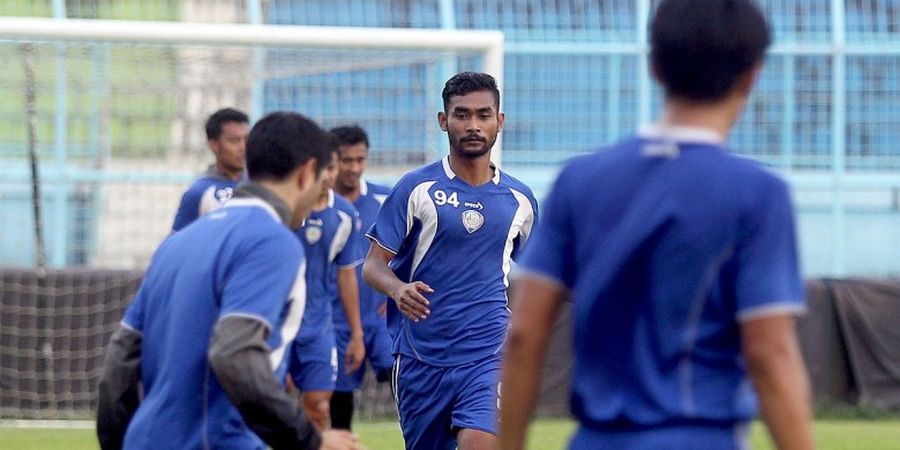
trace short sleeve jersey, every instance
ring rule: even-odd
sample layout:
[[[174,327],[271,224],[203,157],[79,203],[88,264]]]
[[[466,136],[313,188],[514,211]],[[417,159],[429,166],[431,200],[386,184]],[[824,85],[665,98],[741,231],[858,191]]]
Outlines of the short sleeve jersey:
[[[332,330],[332,304],[339,294],[336,279],[337,270],[341,268],[353,268],[361,264],[363,256],[353,236],[360,224],[358,214],[350,202],[341,196],[329,191],[327,207],[319,211],[313,211],[296,234],[304,248],[307,262],[306,277],[308,289],[306,309],[298,339],[305,339]]]
[[[235,188],[240,181],[227,178],[215,171],[213,167],[202,176],[196,180],[182,196],[172,228],[173,231],[179,231],[202,215],[219,208],[232,197]]]
[[[134,301],[126,310],[122,325],[142,333],[141,354],[141,377],[145,396],[127,430],[125,448],[224,448],[247,449],[265,448],[258,437],[248,428],[220,385],[208,362],[207,354],[216,322],[232,315],[262,321],[270,331],[268,342],[273,373],[284,361],[286,344],[291,342],[299,329],[305,301],[305,284],[302,247],[271,206],[258,198],[237,198],[219,210],[202,217],[192,226],[170,236],[157,250]]]
[[[431,313],[427,319],[415,322],[405,318],[390,321],[395,351],[435,366],[455,366],[485,358],[500,351],[508,328],[509,313],[507,297],[508,277],[512,262],[526,242],[537,219],[537,205],[529,187],[496,168],[492,180],[480,186],[471,186],[456,176],[451,169],[448,157],[404,175],[387,197],[367,237],[396,256],[391,261],[392,270],[403,282],[421,281],[433,288],[434,293],[428,295]]]
[[[739,322],[769,314],[793,314],[803,309],[804,291],[797,260],[793,212],[786,184],[753,161],[731,155],[709,130],[686,128],[650,128],[639,135],[604,150],[572,160],[563,169],[543,206],[545,215],[519,267],[526,276],[539,277],[567,288],[572,294],[576,362],[573,384],[573,412],[583,423],[597,425],[627,422],[644,426],[695,420],[726,424],[749,420],[755,415],[756,403],[741,354]]]
[[[352,204],[359,213],[360,225],[360,232],[353,234],[353,238],[356,242],[357,247],[364,257],[370,245],[364,234],[374,223],[379,210],[390,189],[384,186],[360,180],[360,195]],[[362,323],[365,329],[377,326],[384,326],[385,319],[378,312],[378,307],[387,299],[384,295],[377,292],[365,283],[362,276],[362,265],[358,265],[356,269],[359,289],[359,300]],[[335,328],[343,330],[349,330],[349,325],[343,310],[336,299],[333,314]]]

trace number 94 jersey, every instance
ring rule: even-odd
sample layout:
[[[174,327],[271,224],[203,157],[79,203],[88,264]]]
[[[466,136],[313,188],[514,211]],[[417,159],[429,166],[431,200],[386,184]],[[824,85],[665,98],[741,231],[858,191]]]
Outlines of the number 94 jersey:
[[[398,278],[407,282],[421,281],[434,288],[434,293],[426,295],[430,302],[431,315],[418,323],[404,318],[391,321],[391,332],[394,339],[393,351],[438,366],[455,366],[478,360],[500,351],[508,328],[509,312],[506,293],[511,263],[528,239],[538,215],[537,204],[530,189],[519,181],[495,168],[493,180],[480,186],[472,186],[456,176],[450,168],[448,156],[440,161],[424,166],[405,175],[389,194],[366,237],[395,255],[390,265]]]

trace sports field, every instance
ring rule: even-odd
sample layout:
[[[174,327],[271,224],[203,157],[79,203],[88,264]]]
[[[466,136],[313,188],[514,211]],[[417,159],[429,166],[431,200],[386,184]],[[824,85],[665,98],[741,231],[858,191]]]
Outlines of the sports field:
[[[815,423],[815,432],[819,450],[900,450],[900,418],[877,420],[820,420]],[[0,428],[0,449],[33,450],[44,450],[59,449],[78,450],[97,449],[97,445],[93,430],[82,430]],[[532,428],[529,449],[536,450],[550,450],[563,449],[574,427],[573,422],[562,420],[541,420]],[[392,422],[367,422],[358,424],[357,431],[369,450],[389,450],[402,449],[402,441],[397,423]],[[752,438],[753,448],[757,450],[773,449],[761,425],[757,424],[754,428]]]

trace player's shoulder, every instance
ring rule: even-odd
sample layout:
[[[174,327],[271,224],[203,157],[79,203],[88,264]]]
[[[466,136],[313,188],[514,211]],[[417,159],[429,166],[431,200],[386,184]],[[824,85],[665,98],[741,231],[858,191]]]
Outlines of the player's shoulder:
[[[388,186],[376,183],[369,182],[368,180],[362,180],[363,183],[365,183],[366,191],[366,196],[384,196],[388,194],[392,189]]]
[[[355,206],[347,199],[336,192],[332,191],[333,193],[333,207],[337,212],[346,214],[352,217],[358,216],[358,212]]]

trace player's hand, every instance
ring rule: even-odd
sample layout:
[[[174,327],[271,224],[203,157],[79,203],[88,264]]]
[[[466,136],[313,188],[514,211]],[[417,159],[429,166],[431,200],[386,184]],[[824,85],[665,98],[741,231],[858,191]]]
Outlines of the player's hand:
[[[345,430],[327,430],[322,433],[322,441],[319,450],[365,450],[365,448],[359,443],[356,435]]]
[[[362,334],[353,335],[347,345],[345,352],[345,359],[344,363],[346,368],[346,373],[349,374],[358,370],[364,361],[366,352],[364,339]]]
[[[380,317],[385,318],[386,318],[387,314],[387,301],[383,301],[385,302],[380,303],[377,309],[377,313]]]
[[[430,312],[428,307],[431,303],[421,293],[429,294],[434,292],[432,288],[423,282],[416,281],[411,283],[405,284],[395,291],[391,296],[397,304],[399,310],[407,317],[415,322],[426,319]]]

